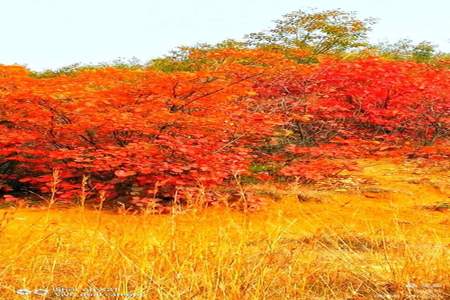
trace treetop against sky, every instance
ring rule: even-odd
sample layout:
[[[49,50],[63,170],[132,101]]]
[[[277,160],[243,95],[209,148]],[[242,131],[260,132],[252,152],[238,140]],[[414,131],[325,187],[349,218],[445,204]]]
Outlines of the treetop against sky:
[[[369,35],[369,40],[374,43],[385,41],[394,42],[403,38],[409,38],[416,42],[426,40],[438,46],[440,50],[448,52],[450,48],[448,30],[450,23],[447,13],[450,9],[450,4],[447,0],[412,1],[408,0],[390,1],[386,0],[372,1],[360,1],[356,0],[332,1],[319,0],[313,1],[280,0],[275,3],[270,0],[252,0],[246,1],[230,0],[225,2],[200,0],[187,1],[175,0],[170,1],[120,0],[68,0],[64,1],[50,0],[17,0],[0,2],[2,46],[0,50],[0,63],[7,64],[19,63],[35,70],[52,69],[75,63],[96,63],[114,60],[119,57],[130,58],[135,57],[144,61],[163,55],[180,45],[192,45],[203,42],[216,43],[229,38],[239,39],[248,33],[262,30],[269,27],[272,21],[291,11],[313,7],[321,10],[341,8],[346,11],[354,11],[362,18],[373,17],[379,20]]]

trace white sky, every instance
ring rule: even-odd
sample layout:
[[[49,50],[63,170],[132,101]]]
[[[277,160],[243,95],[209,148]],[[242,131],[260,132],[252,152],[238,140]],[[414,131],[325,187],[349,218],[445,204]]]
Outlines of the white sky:
[[[137,57],[145,62],[152,58],[166,54],[178,45],[193,45],[198,42],[214,43],[229,38],[240,38],[247,33],[258,31],[271,27],[271,21],[290,11],[312,7],[320,9],[341,8],[348,11],[356,11],[360,17],[376,17],[380,20],[370,35],[371,41],[376,42],[388,40],[393,42],[401,38],[410,38],[415,41],[427,40],[439,46],[439,50],[450,51],[450,0],[365,0],[230,0],[224,1],[202,0],[26,0],[0,0],[0,63],[7,64],[19,63],[35,70],[52,69],[75,63],[96,63],[110,61],[120,57],[127,58]]]

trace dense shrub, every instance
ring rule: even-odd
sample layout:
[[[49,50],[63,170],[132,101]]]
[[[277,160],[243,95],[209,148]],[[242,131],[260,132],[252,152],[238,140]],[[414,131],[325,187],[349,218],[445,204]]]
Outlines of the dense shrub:
[[[158,72],[151,68],[86,68],[49,76],[35,76],[22,67],[0,66],[0,188],[3,194],[33,193],[42,195],[50,192],[53,169],[59,170],[58,200],[74,201],[78,196],[83,175],[89,175],[87,183],[90,195],[106,190],[108,198],[130,200],[145,202],[149,199],[171,200],[176,193],[181,199],[198,188],[207,188],[223,184],[237,174],[246,174],[252,162],[274,165],[257,178],[271,178],[278,169],[283,176],[294,176],[314,180],[340,172],[338,164],[324,160],[339,157],[371,155],[382,147],[396,147],[400,145],[430,145],[449,136],[450,76],[448,69],[419,63],[376,58],[342,59],[319,57],[319,63],[302,65],[298,59],[308,54],[299,50],[279,51],[240,49],[220,49],[190,53],[189,60],[196,66],[192,71]]]

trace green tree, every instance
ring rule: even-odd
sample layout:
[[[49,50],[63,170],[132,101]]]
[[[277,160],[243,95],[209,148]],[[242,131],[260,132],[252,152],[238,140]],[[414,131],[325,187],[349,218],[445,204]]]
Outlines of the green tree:
[[[358,19],[354,12],[345,12],[339,9],[318,12],[314,11],[310,12],[301,10],[296,11],[286,14],[280,19],[275,21],[275,25],[272,29],[262,32],[252,33],[246,36],[246,41],[249,46],[262,47],[275,47],[279,46],[286,47],[304,48],[309,49],[315,54],[334,53],[367,46],[367,33],[371,30],[371,26],[375,23],[375,19]]]
[[[415,46],[412,51],[412,57],[415,61],[420,62],[425,62],[429,61],[434,58],[435,52],[435,46],[430,43],[431,42],[423,41]]]
[[[431,62],[438,54],[434,45],[427,41],[423,41],[416,44],[410,39],[402,39],[394,43],[383,43],[376,46],[375,47],[382,56],[387,57],[392,59],[403,60],[413,60],[417,62]]]

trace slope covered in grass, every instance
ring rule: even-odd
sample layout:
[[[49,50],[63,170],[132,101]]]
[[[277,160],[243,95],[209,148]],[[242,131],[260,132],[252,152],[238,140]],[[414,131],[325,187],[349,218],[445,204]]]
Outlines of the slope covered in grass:
[[[256,193],[278,195],[279,199],[257,212],[247,214],[222,208],[213,208],[205,210],[177,211],[170,215],[133,216],[79,209],[63,210],[0,210],[2,218],[0,245],[0,299],[25,299],[14,292],[20,288],[34,289],[49,288],[48,299],[87,293],[103,293],[104,299],[391,299],[445,299],[449,294],[449,225],[448,204],[449,190],[448,169],[444,166],[418,167],[417,163],[366,160],[358,162],[361,171],[354,171],[330,185],[253,186],[247,188]],[[114,292],[128,294],[128,296],[113,297]],[[39,296],[26,296],[37,300]]]

